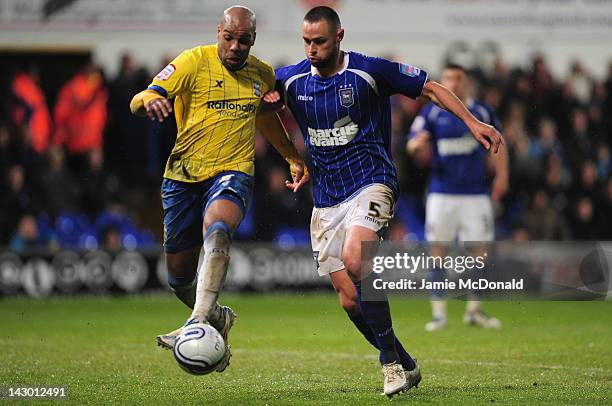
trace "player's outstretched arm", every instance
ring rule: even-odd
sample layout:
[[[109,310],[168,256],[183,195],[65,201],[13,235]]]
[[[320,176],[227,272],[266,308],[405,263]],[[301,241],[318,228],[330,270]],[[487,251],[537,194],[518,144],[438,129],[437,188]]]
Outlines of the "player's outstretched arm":
[[[131,112],[135,115],[142,117],[146,116],[153,120],[157,120],[162,123],[170,114],[173,110],[172,103],[158,93],[152,90],[144,90],[134,96],[130,104]]]
[[[495,171],[494,179],[493,180],[491,190],[491,197],[494,202],[497,202],[501,200],[507,192],[509,187],[509,180],[508,157],[507,151],[504,147],[500,151],[499,156],[493,159],[493,164]]]
[[[310,178],[306,165],[291,141],[286,130],[277,114],[269,114],[267,115],[258,115],[256,118],[256,126],[266,140],[272,144],[273,146],[289,164],[292,180],[285,182],[286,186],[295,192],[299,191],[309,180]]]
[[[498,152],[500,145],[504,145],[504,141],[502,135],[492,126],[484,123],[475,118],[462,102],[449,89],[434,81],[427,81],[423,89],[422,96],[430,100],[440,107],[454,114],[466,124],[475,138],[488,150],[492,149],[494,153]]]

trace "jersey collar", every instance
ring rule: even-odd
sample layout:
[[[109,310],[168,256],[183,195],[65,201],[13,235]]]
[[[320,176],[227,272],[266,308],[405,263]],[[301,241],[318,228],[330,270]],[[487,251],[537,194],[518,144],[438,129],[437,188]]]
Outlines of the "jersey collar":
[[[349,58],[350,52],[344,51],[340,51],[344,53],[344,58],[343,65],[340,71],[337,72],[333,77],[337,75],[339,75],[345,72],[348,67],[349,63]],[[317,68],[311,65],[311,75],[316,76],[321,79],[330,79],[321,77]]]

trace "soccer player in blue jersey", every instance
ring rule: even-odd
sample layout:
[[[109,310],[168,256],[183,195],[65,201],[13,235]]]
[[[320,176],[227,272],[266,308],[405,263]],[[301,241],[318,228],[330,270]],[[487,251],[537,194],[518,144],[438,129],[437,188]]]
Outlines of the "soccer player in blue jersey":
[[[496,151],[503,142],[500,133],[491,126],[478,121],[449,90],[435,82],[428,80],[425,71],[412,66],[340,50],[340,44],[344,36],[338,15],[330,7],[314,7],[304,17],[302,29],[306,59],[295,65],[276,69],[277,90],[264,95],[265,102],[284,104],[290,108],[302,131],[311,161],[310,167],[313,178],[314,206],[311,222],[311,240],[320,275],[329,275],[343,307],[351,320],[368,341],[380,351],[385,394],[391,396],[418,384],[421,378],[418,365],[404,349],[393,331],[388,300],[374,301],[363,300],[362,289],[371,289],[377,276],[361,266],[362,242],[377,241],[393,215],[393,209],[399,192],[396,170],[392,161],[390,147],[391,135],[390,96],[398,93],[413,98],[424,96],[460,117],[471,130],[475,138],[487,148]]]
[[[508,187],[508,176],[507,157],[504,148],[492,163],[495,173],[491,188],[491,197],[487,180],[487,154],[473,138],[465,124],[456,117],[432,103],[424,106],[412,124],[406,149],[409,155],[421,154],[427,147],[432,149],[432,172],[426,206],[426,240],[432,244],[431,251],[433,256],[446,256],[446,244],[456,240],[464,242],[479,242],[484,244],[472,244],[473,255],[480,256],[486,252],[487,243],[494,240],[494,219],[491,198],[496,202],[502,198]],[[450,89],[463,101],[474,116],[500,130],[501,126],[494,112],[484,104],[468,97],[468,79],[465,69],[459,65],[449,65],[442,71],[441,84]],[[499,319],[487,316],[482,310],[478,297],[474,295],[468,302],[464,318],[465,323],[485,328],[501,328]],[[424,326],[428,332],[447,327],[446,303],[443,291],[432,291],[432,320]],[[433,269],[431,275],[434,280],[445,280],[446,272],[442,269]]]

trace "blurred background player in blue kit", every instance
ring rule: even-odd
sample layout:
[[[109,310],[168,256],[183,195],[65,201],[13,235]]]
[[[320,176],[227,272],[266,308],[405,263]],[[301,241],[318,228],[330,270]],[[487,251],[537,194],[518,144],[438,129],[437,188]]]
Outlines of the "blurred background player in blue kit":
[[[492,202],[498,202],[508,190],[508,167],[506,150],[502,148],[499,154],[492,158],[471,136],[469,128],[455,116],[432,103],[427,103],[412,124],[406,151],[411,155],[432,155],[432,173],[429,186],[426,207],[425,233],[427,241],[431,244],[431,255],[443,257],[447,254],[447,245],[457,240],[461,242],[484,242],[472,247],[471,251],[474,256],[485,255],[487,243],[494,240],[494,215]],[[441,84],[455,93],[475,117],[501,131],[501,126],[494,112],[486,105],[469,97],[468,75],[461,65],[447,65],[441,74]],[[472,295],[468,301],[464,318],[465,323],[485,328],[500,328],[501,324],[498,319],[486,315],[482,310],[477,296]],[[432,291],[432,320],[424,326],[427,331],[439,330],[447,326],[447,314],[443,291]],[[442,281],[447,277],[445,269],[432,269],[429,274],[433,280]],[[487,177],[487,164],[493,168],[494,176],[490,189]]]

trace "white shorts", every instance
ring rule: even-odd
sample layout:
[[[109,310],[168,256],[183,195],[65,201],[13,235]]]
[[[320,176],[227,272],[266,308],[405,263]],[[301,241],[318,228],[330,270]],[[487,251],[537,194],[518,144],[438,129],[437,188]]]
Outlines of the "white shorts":
[[[364,188],[349,199],[335,206],[323,208],[314,208],[312,213],[310,230],[313,253],[317,264],[319,275],[323,276],[344,269],[344,265],[342,261],[342,252],[347,230],[353,226],[361,226],[369,229],[377,233],[386,227],[393,216],[395,201],[392,190],[383,184],[373,184]]]
[[[488,195],[456,195],[436,193],[430,193],[427,198],[426,209],[426,219],[425,232],[427,241],[451,242],[456,239],[463,242],[494,241],[494,220],[491,200]]]

